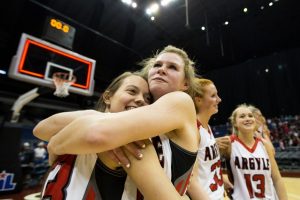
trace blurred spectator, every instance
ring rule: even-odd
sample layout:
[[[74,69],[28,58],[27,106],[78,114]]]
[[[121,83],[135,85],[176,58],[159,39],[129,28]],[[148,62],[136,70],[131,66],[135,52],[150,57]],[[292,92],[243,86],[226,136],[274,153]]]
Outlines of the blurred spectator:
[[[20,159],[21,163],[21,165],[31,165],[33,163],[34,159],[34,153],[29,142],[25,142],[22,144],[21,151],[19,154]]]
[[[34,161],[34,152],[29,142],[24,142],[22,145],[21,150],[19,154],[19,156],[21,164],[22,176],[23,184],[26,185],[31,179],[31,174],[33,169]]]
[[[279,146],[280,150],[285,150],[285,146],[283,141],[281,139],[279,142]]]
[[[46,159],[47,155],[47,152],[45,148],[45,143],[43,142],[39,142],[37,146],[34,150],[34,156],[35,160],[42,160]]]
[[[300,140],[297,133],[293,133],[295,134],[292,134],[291,138],[292,136],[292,142],[291,146],[298,146],[300,142]]]
[[[276,128],[272,129],[271,130],[271,138],[274,144],[275,140],[278,140],[280,145],[279,146],[281,150],[285,149],[289,146],[299,146],[300,144],[300,140],[298,132],[299,132],[300,128],[300,121],[299,116],[295,115],[297,116],[281,116],[280,118],[276,118],[270,119],[270,120],[273,127],[274,123]]]
[[[283,116],[265,119],[263,117],[259,112],[257,118],[261,117],[261,121],[266,123],[266,127],[261,127],[260,130],[265,130],[264,132],[269,135],[269,137],[275,148],[279,150],[285,150],[287,147],[292,146],[300,146],[300,117],[299,115],[291,116],[292,115],[287,116]],[[226,124],[214,126],[214,130],[219,133],[218,137],[232,134],[231,133],[231,127],[230,127],[227,122]]]

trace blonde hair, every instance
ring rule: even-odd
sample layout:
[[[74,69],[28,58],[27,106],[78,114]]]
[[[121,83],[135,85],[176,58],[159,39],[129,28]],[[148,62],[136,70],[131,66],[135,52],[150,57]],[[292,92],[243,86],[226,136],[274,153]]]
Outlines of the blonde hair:
[[[251,110],[254,115],[257,121],[258,119],[260,122],[261,123],[266,124],[266,120],[264,116],[262,115],[261,110],[256,107],[253,105],[249,105],[249,109]],[[259,120],[257,117],[255,116],[259,116]]]
[[[238,131],[236,127],[235,128],[237,114],[237,110],[240,108],[246,108],[250,109],[248,104],[244,103],[239,105],[234,109],[234,110],[229,118],[230,122],[232,126],[232,133],[236,135],[238,134]]]
[[[214,84],[213,81],[209,80],[210,79],[200,78],[194,78],[194,81],[197,87],[195,88],[194,92],[194,96],[197,97],[203,97],[205,92],[205,89],[204,89],[207,85],[211,85],[211,84],[215,85]]]
[[[139,65],[143,66],[141,72],[145,78],[148,77],[148,73],[151,68],[153,67],[158,56],[165,53],[174,53],[181,57],[184,63],[184,70],[185,78],[189,87],[188,88],[185,92],[192,96],[194,91],[196,87],[194,80],[195,76],[195,70],[194,65],[195,63],[189,58],[187,54],[184,50],[171,45],[167,45],[162,51],[157,51],[155,55],[140,62]]]
[[[263,135],[265,134],[270,137],[270,131],[268,127],[266,119],[263,115],[260,109],[254,106],[255,105],[250,105],[249,108],[253,114],[257,122],[258,120],[259,124],[257,124],[257,130],[259,127],[259,125],[262,126],[262,137],[266,137]]]
[[[196,110],[197,114],[199,112],[199,108],[196,105],[195,97],[201,97],[201,99],[204,95],[206,91],[205,92],[205,87],[209,85],[214,84],[213,81],[209,80],[210,79],[200,78],[194,78],[194,82],[196,87],[194,89],[192,95]]]

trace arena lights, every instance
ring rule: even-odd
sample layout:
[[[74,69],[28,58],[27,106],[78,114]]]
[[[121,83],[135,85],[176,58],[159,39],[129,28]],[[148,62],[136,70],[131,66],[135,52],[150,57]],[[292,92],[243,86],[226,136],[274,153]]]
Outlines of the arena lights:
[[[137,6],[137,3],[131,0],[121,0],[123,3],[133,7],[134,8],[138,7]]]
[[[274,4],[279,2],[279,0],[272,0],[274,1],[270,1],[267,5],[262,5],[261,4],[260,9],[263,10],[269,6],[270,7],[272,7]]]
[[[5,75],[6,73],[6,71],[4,70],[0,70],[0,74],[1,74]]]
[[[121,0],[122,2],[128,5],[131,5],[132,1],[133,0]]]
[[[164,7],[168,5],[170,2],[174,1],[176,0],[161,0],[161,4],[160,2],[161,6],[163,6]]]
[[[146,10],[146,14],[150,16],[151,16],[157,13],[159,9],[159,5],[156,3],[154,3],[150,5]]]
[[[137,6],[137,3],[135,2],[134,2],[130,5],[134,8],[138,7]]]

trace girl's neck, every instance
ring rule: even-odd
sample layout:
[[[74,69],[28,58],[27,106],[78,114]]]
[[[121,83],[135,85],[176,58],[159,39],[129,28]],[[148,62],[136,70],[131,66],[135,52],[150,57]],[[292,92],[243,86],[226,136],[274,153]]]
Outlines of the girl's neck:
[[[208,123],[210,119],[210,116],[200,113],[198,113],[197,116],[198,121],[200,121],[201,125],[206,129],[208,129],[208,125],[210,125]]]
[[[254,137],[254,133],[253,131],[248,133],[243,133],[239,132],[238,135],[239,139],[245,143],[246,145],[251,147],[254,143],[255,141]]]

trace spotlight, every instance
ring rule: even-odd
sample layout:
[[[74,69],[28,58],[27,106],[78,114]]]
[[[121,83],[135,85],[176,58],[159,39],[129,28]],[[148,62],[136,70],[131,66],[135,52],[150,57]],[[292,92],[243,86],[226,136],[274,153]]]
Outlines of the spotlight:
[[[202,26],[201,29],[203,31],[206,29],[205,26]]]
[[[247,13],[248,9],[246,8],[244,8],[243,11],[245,13]]]
[[[150,19],[153,21],[155,20],[155,17],[153,16],[152,15]]]
[[[169,3],[170,3],[175,0],[161,0],[160,4],[162,4],[160,5],[164,7],[169,5]]]
[[[146,10],[146,14],[149,15],[151,15],[151,11],[148,7]]]
[[[162,0],[160,4],[163,6],[167,6],[169,4],[171,0]]]
[[[4,70],[0,70],[0,74],[1,74],[5,75],[6,73],[6,71]]]
[[[264,6],[261,6],[260,9],[263,10],[264,8]]]
[[[268,67],[267,69],[266,67],[265,72],[268,73],[269,71]]]
[[[121,0],[122,2],[126,4],[131,5],[132,1],[133,0]]]
[[[228,25],[229,23],[230,22],[226,21],[225,20],[224,25]]]
[[[159,9],[159,5],[156,3],[155,3],[151,5],[146,9],[146,14],[150,15],[153,14],[157,13]]]
[[[131,6],[134,8],[138,7],[137,6],[137,3],[136,2],[132,2]]]
[[[273,2],[270,2],[269,5],[270,7],[273,6]]]

